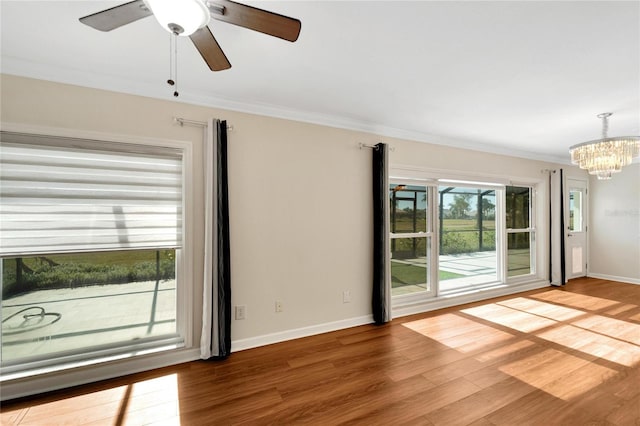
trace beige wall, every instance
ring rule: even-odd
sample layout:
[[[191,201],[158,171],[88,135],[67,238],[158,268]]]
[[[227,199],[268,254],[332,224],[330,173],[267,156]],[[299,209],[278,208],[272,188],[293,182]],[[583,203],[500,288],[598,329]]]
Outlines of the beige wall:
[[[370,263],[371,249],[370,152],[358,149],[358,143],[372,144],[381,141],[381,137],[370,134],[179,103],[171,100],[159,100],[9,76],[2,76],[2,122],[99,132],[132,136],[184,140],[193,144],[196,159],[201,159],[202,145],[201,129],[176,126],[171,119],[175,116],[203,121],[211,117],[227,119],[234,129],[229,136],[229,146],[232,271],[232,303],[246,305],[246,319],[232,324],[232,339],[236,341],[331,323],[344,324],[351,320],[370,317]],[[482,175],[524,179],[532,181],[544,179],[541,170],[559,166],[542,162],[389,138],[383,138],[395,148],[391,155],[391,163]],[[194,242],[194,342],[199,340],[201,277],[202,240]],[[202,235],[202,166],[197,160],[192,171],[195,184],[195,235]],[[342,303],[342,290],[351,290],[352,303]],[[283,301],[284,311],[275,314],[275,299]],[[540,232],[539,242],[543,243],[546,232]],[[546,197],[540,197],[540,206],[544,205]]]
[[[624,168],[620,173],[613,175],[612,179],[603,181],[590,177],[590,193],[589,248],[590,246],[588,268],[590,276],[613,279],[640,284],[640,164],[636,163]]]

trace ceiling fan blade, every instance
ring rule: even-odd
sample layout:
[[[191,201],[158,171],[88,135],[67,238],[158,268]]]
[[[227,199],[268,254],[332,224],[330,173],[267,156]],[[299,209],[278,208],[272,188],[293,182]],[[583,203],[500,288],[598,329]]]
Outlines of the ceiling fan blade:
[[[80,22],[100,31],[109,31],[146,17],[152,15],[152,11],[147,6],[143,0],[136,0],[80,18]]]
[[[291,42],[296,41],[299,35],[301,27],[301,23],[298,19],[292,18],[228,0],[214,0],[207,2],[210,6],[211,14],[212,18],[237,25],[283,39]]]
[[[215,38],[207,26],[204,26],[188,37],[192,40],[192,41],[209,67],[213,71],[219,71],[231,68],[231,65]]]

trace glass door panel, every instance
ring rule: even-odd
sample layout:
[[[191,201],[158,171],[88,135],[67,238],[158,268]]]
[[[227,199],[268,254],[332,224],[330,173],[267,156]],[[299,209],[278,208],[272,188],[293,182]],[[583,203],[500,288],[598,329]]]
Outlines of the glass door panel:
[[[440,240],[439,263],[440,267],[439,276],[439,290],[441,294],[467,290],[472,287],[497,281],[496,230],[496,189],[446,186],[439,186],[439,211],[440,223],[439,230]]]

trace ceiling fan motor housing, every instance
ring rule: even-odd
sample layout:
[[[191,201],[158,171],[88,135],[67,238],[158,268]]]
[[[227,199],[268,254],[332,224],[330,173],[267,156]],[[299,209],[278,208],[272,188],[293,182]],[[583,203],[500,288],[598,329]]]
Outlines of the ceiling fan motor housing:
[[[183,33],[184,32],[184,28],[181,26],[175,23],[171,23],[173,22],[167,24],[168,28],[171,33],[175,35],[179,35]]]
[[[210,13],[209,9],[202,0],[145,0],[145,3],[149,6],[160,25],[173,34],[184,36],[189,36],[199,29],[207,25],[210,19]]]

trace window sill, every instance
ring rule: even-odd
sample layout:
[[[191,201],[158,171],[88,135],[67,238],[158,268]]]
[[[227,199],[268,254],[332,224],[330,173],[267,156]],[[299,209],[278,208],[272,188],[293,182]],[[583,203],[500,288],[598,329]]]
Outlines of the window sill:
[[[182,344],[174,343],[169,345],[158,346],[152,349],[130,351],[103,357],[95,357],[90,360],[68,362],[45,367],[22,370],[18,372],[2,373],[0,380],[2,387],[0,400],[4,401],[94,382],[192,361],[200,359],[200,348],[184,348]]]
[[[546,280],[537,279],[516,284],[495,283],[478,288],[441,295],[435,297],[407,300],[395,300],[392,309],[392,314],[393,318],[401,317],[464,304],[479,301],[510,294],[547,287],[551,284]]]

